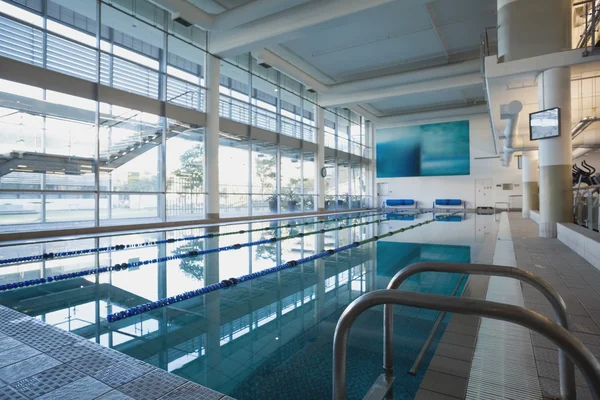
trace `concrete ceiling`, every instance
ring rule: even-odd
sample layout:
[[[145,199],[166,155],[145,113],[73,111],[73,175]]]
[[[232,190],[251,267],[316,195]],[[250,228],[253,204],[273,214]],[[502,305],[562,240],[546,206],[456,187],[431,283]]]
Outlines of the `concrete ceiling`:
[[[496,25],[497,0],[308,0],[291,2],[287,9],[282,4],[268,0],[186,0],[207,13],[224,15],[240,6],[263,9],[259,18],[226,30],[216,31],[210,35],[209,51],[223,57],[230,57],[249,51],[253,53],[268,50],[286,62],[290,68],[280,65],[274,67],[301,81],[307,86],[322,94],[330,87],[334,93],[336,84],[349,84],[362,82],[356,91],[374,89],[377,85],[367,88],[364,81],[435,67],[451,65],[480,57],[481,35],[485,28]],[[463,86],[442,85],[437,89],[408,94],[400,89],[396,97],[388,95],[374,100],[372,94],[351,104],[339,104],[339,106],[354,106],[372,113],[373,118],[465,106],[485,100],[483,85],[473,85],[472,79]],[[275,13],[268,14],[269,7],[276,7]],[[179,0],[160,0],[170,2],[175,6]]]
[[[211,14],[218,14],[223,12],[253,1],[254,0],[187,0],[191,3],[205,11]]]
[[[395,1],[342,19],[330,28],[280,44],[330,77],[337,83],[367,78],[396,71],[441,65],[464,58],[461,53],[471,53],[467,58],[479,57],[480,36],[485,27],[496,25],[496,0],[437,0],[424,4],[413,5],[411,1]]]

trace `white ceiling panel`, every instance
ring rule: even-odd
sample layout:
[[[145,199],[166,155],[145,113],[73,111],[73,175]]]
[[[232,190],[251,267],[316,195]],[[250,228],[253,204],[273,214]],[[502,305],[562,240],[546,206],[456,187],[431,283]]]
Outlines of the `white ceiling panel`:
[[[317,27],[312,33],[295,40],[284,43],[287,48],[335,79],[335,77],[363,71],[382,68],[443,52],[436,39],[425,7],[408,4],[404,1],[398,1],[349,16],[333,23]]]
[[[438,27],[439,32],[443,38],[449,53],[455,53],[480,47],[480,37],[486,26],[490,26],[495,24],[495,18],[488,20],[484,19],[480,20],[474,20],[467,22],[458,22]]]
[[[431,3],[429,7],[433,13],[433,17],[436,23],[441,26],[462,21],[474,21],[492,18],[493,24],[488,26],[496,26],[497,0],[437,0]]]
[[[337,80],[343,80],[343,76],[368,71],[375,71],[382,68],[437,56],[444,53],[433,30],[429,29],[401,36],[393,37],[355,47],[347,47],[325,54],[315,55],[311,52],[298,52],[294,48],[290,49],[328,75]]]

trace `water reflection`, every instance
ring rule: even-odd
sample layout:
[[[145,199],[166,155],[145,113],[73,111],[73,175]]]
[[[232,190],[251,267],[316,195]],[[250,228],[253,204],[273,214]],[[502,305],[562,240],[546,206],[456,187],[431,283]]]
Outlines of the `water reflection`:
[[[307,364],[306,369],[327,376],[314,393],[330,393],[328,363],[310,364],[328,359],[333,328],[341,310],[355,298],[368,291],[385,287],[391,276],[405,265],[421,260],[440,260],[470,262],[470,247],[442,246],[399,243],[422,238],[437,238],[450,226],[454,229],[452,242],[468,243],[474,239],[474,228],[467,223],[453,224],[432,224],[392,238],[387,242],[362,246],[286,270],[249,281],[232,288],[218,291],[110,324],[105,320],[108,314],[206,286],[224,279],[259,271],[287,261],[309,256],[325,250],[369,238],[381,231],[415,223],[407,221],[395,221],[388,224],[373,224],[201,256],[148,264],[128,270],[78,278],[0,293],[0,303],[169,371],[240,399],[294,397],[299,388],[292,383],[310,375],[291,360],[297,357]],[[347,222],[330,222],[314,226],[284,227],[277,231],[249,232],[185,242],[166,243],[148,247],[9,266],[0,269],[0,284],[126,262],[145,260],[186,253],[193,249],[207,249],[299,233],[312,233],[324,228],[339,227]],[[1,258],[56,251],[169,239],[220,232],[236,232],[269,226],[273,228],[306,221],[297,220],[225,226],[214,228],[159,232],[0,248]],[[425,310],[416,313],[406,308],[396,320],[412,329],[397,329],[403,343],[414,343],[416,338],[427,335],[436,313]],[[423,274],[408,281],[406,289],[430,291],[452,287],[454,278]],[[276,369],[285,372],[282,387],[265,392],[257,382],[264,381]],[[370,346],[378,347],[381,325],[372,321],[358,328],[370,337]],[[352,390],[362,396],[372,381],[368,373],[357,371],[366,379]],[[414,358],[420,347],[415,345],[400,353],[400,357]],[[376,365],[382,361],[376,351],[368,350]]]

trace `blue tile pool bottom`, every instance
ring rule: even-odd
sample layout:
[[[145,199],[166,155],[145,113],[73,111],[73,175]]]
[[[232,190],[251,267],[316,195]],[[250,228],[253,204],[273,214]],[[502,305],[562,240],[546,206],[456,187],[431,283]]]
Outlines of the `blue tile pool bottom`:
[[[211,255],[174,263],[165,263],[154,268],[123,272],[97,282],[83,278],[53,284],[43,288],[26,288],[0,296],[0,302],[77,334],[238,399],[329,398],[331,391],[331,342],[336,320],[347,304],[364,292],[385,286],[391,277],[404,266],[419,261],[440,261],[469,262],[469,247],[382,242],[337,254],[330,259],[305,265],[245,283],[203,299],[190,299],[159,311],[110,324],[105,321],[106,314],[161,296],[207,285],[219,277],[229,277],[252,262],[254,270],[267,268],[282,260],[289,260],[316,251],[317,240],[301,239],[218,256]],[[416,378],[406,374],[416,357],[438,313],[432,311],[396,307],[396,362],[397,368],[396,399],[413,398],[435,348],[430,349],[428,358]],[[362,398],[382,369],[381,309],[373,309],[359,319],[351,334],[349,350],[349,366],[350,398]],[[407,281],[402,289],[449,294],[459,277],[445,274],[422,274]],[[325,249],[374,236],[373,230],[354,229],[325,237]],[[181,245],[165,243],[152,254],[145,253],[139,257],[172,255]],[[227,244],[229,239],[220,242],[209,239],[197,245],[207,248]],[[127,261],[139,253],[128,251],[126,258],[117,259],[121,254],[110,255],[115,263]],[[231,237],[231,243],[240,242],[240,237]],[[210,268],[216,259],[219,271]],[[43,265],[56,266],[55,260]],[[90,266],[82,261],[82,269]]]
[[[255,371],[231,391],[231,396],[240,399],[322,399],[331,397],[331,380],[333,336],[337,320],[345,308],[340,308],[301,335],[295,338],[262,363]],[[394,386],[395,399],[413,399],[416,394],[447,323],[449,316],[437,334],[434,343],[429,349],[418,373],[414,377],[407,373],[416,359],[426,338],[430,333],[438,312],[407,307],[396,307],[396,316],[394,320],[396,350],[394,356],[396,380]],[[348,344],[348,359],[347,370],[349,399],[362,399],[382,371],[383,349],[382,333],[383,309],[379,307],[362,314],[353,326]],[[466,246],[451,246],[380,242],[377,247],[378,281],[386,284],[392,276],[404,266],[421,261],[470,262],[470,248]],[[412,277],[401,287],[405,290],[450,295],[458,282],[459,274],[425,273]],[[466,281],[464,279],[457,293],[461,293]]]

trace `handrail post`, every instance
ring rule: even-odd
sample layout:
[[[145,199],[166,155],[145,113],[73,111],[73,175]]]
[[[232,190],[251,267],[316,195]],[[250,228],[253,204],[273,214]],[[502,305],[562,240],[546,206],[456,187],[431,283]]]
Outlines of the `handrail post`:
[[[479,264],[441,263],[433,262],[419,262],[404,268],[393,277],[388,285],[387,289],[398,289],[404,281],[413,275],[423,272],[433,272],[464,273],[474,275],[500,276],[514,278],[528,283],[540,291],[548,300],[553,308],[557,322],[568,331],[570,329],[568,316],[565,302],[555,289],[543,279],[529,272],[519,268],[513,267]],[[558,356],[561,399],[568,400],[576,399],[574,365],[559,347]],[[393,355],[394,351],[393,336],[393,305],[385,304],[384,309],[384,333],[383,337],[384,343],[384,370],[389,376],[393,376]]]
[[[346,400],[347,396],[346,383],[346,363],[347,357],[346,350],[349,332],[355,320],[366,310],[377,305],[388,304],[403,305],[421,308],[472,315],[496,319],[518,324],[545,336],[558,346],[577,365],[584,376],[594,399],[600,400],[600,364],[593,354],[577,338],[564,328],[549,319],[522,307],[507,304],[488,301],[401,291],[387,289],[370,292],[362,295],[351,303],[340,316],[334,333],[333,354],[333,400]]]

